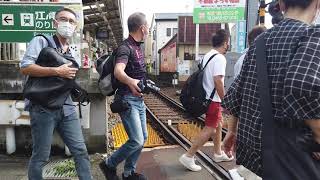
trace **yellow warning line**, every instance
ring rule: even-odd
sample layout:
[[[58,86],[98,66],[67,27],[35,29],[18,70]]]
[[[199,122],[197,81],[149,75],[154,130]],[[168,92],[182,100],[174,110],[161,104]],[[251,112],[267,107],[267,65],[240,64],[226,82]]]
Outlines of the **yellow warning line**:
[[[202,128],[201,125],[200,125],[195,122],[194,122],[182,121],[184,122],[179,122],[178,126],[177,127],[179,132],[183,135],[189,140],[192,141],[200,132]]]
[[[111,132],[114,140],[114,148],[120,148],[128,139],[128,137],[125,131],[124,127],[122,123],[119,123],[115,125]],[[148,137],[146,142],[143,146],[147,148],[159,146],[164,146],[165,144],[163,141],[163,140],[151,126],[150,124],[147,124]]]

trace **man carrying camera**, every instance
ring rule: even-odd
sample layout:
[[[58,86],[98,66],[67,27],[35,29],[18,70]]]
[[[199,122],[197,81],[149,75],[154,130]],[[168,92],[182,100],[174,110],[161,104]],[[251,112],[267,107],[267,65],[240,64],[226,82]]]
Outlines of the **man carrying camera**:
[[[128,134],[129,140],[123,145],[105,161],[100,164],[100,166],[108,180],[120,179],[116,174],[116,168],[118,164],[125,160],[124,172],[123,172],[122,176],[124,180],[131,180],[136,179],[143,180],[147,178],[143,175],[135,172],[137,161],[140,155],[147,137],[146,113],[145,106],[142,96],[141,90],[137,84],[141,81],[145,81],[146,75],[146,68],[144,60],[144,55],[141,46],[142,43],[148,34],[148,29],[146,17],[143,13],[138,12],[129,16],[128,21],[129,37],[118,47],[114,72],[115,78],[121,82],[115,96],[115,102],[120,102],[124,107],[122,112],[119,112],[123,124],[127,134]]]
[[[28,176],[29,180],[42,180],[42,169],[48,160],[50,153],[54,130],[56,129],[74,157],[77,173],[80,180],[88,180],[92,179],[90,171],[90,163],[87,150],[85,145],[80,123],[72,101],[70,95],[69,95],[64,104],[64,105],[59,108],[51,109],[33,101],[26,102],[26,109],[30,112],[31,122],[31,129],[33,144],[32,156],[29,163]],[[37,65],[36,62],[42,49],[48,46],[49,42],[44,37],[36,36],[30,43],[24,56],[21,62],[21,73],[30,77],[59,77],[69,79],[74,79],[78,68],[71,68],[72,63],[62,65],[58,67],[45,67]],[[65,55],[70,53],[68,41],[73,35],[77,25],[76,13],[70,9],[64,8],[55,13],[54,26],[57,30],[56,35],[47,37],[51,44],[61,51]]]

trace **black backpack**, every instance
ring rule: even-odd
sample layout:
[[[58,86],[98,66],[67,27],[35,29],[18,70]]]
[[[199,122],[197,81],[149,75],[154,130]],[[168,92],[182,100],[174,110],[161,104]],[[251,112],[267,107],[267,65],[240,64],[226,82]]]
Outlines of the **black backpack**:
[[[98,86],[101,93],[106,96],[110,96],[114,95],[120,84],[120,83],[114,76],[114,69],[116,62],[117,49],[113,51],[111,55],[103,55],[95,61],[95,66],[98,73],[99,73]],[[131,49],[129,45],[125,42],[124,42],[120,45],[124,45],[123,44],[128,46],[130,50],[130,55],[131,53]]]
[[[114,75],[114,71],[116,56],[116,51],[115,51],[110,55],[104,55],[99,58],[95,61],[95,66],[98,73],[99,73],[98,86],[101,93],[106,96],[113,96],[117,88],[116,78],[115,80]]]
[[[202,69],[202,61],[198,66],[199,69],[188,78],[182,90],[181,89],[180,99],[181,103],[188,113],[195,117],[198,117],[207,112],[209,106],[213,97],[215,93],[215,89],[214,88],[210,96],[210,99],[206,99],[206,92],[203,87],[203,80],[204,70],[208,64],[217,54],[215,54],[210,57],[208,61]]]

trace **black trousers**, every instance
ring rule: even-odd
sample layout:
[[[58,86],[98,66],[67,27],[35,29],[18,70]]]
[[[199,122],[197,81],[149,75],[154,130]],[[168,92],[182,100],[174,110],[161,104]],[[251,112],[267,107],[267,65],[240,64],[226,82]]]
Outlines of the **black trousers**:
[[[274,171],[273,178],[265,178],[263,179],[282,180],[320,180],[320,160],[315,160],[310,152],[306,152],[304,149],[304,145],[299,142],[299,137],[303,136],[303,132],[295,128],[288,128],[276,126],[274,130],[275,130],[274,154]]]

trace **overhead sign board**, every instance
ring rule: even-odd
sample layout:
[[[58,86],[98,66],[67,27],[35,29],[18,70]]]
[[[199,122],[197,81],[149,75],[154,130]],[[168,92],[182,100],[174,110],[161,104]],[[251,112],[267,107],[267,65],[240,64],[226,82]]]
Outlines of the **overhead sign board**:
[[[195,5],[193,15],[193,22],[197,24],[202,23],[227,23],[234,22],[245,19],[245,7],[246,3],[245,0],[195,0]]]
[[[45,4],[40,3],[34,4],[22,3],[24,4],[11,3],[13,4],[5,3],[0,4],[0,15],[1,19],[0,28],[0,42],[28,42],[37,34],[43,34],[52,35],[56,31],[53,24],[54,17],[56,11],[64,7],[67,7],[75,11],[79,19],[83,19],[82,12],[82,8],[81,4],[59,4],[55,3]],[[80,21],[78,29],[82,29],[82,21]]]

